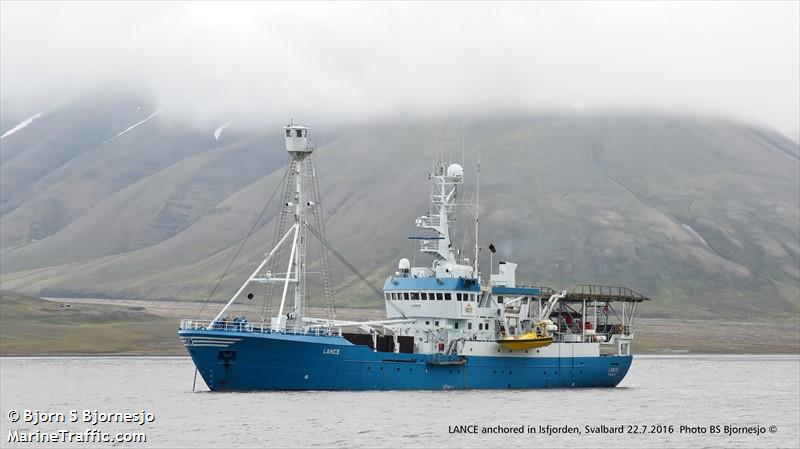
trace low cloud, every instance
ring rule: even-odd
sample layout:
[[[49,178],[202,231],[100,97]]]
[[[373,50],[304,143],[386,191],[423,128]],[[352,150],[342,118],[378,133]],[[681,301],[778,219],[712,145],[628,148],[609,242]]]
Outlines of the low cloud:
[[[289,115],[299,119],[353,122],[396,117],[489,113],[493,111],[559,109],[582,111],[623,110],[717,115],[772,126],[797,141],[800,130],[800,5],[796,2],[734,3],[512,3],[237,3],[17,3],[3,2],[0,7],[0,99],[4,111],[38,112],[84,90],[108,83],[131,86],[146,92],[174,118],[207,127],[231,121],[255,125],[285,121]]]

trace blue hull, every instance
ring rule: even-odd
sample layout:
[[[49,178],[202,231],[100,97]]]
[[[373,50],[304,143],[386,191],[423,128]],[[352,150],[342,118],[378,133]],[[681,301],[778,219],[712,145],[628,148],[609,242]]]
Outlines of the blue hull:
[[[237,390],[429,390],[456,389],[516,389],[614,387],[624,378],[632,362],[632,356],[560,357],[511,357],[467,356],[463,365],[432,364],[435,355],[375,352],[366,346],[354,345],[340,336],[324,336],[203,330],[181,330],[178,334],[183,340],[201,376],[212,391]]]

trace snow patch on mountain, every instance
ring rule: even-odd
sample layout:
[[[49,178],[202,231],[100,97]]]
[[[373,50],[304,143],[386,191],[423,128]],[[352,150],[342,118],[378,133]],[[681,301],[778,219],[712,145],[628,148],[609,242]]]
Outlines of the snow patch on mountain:
[[[232,122],[228,122],[218,128],[214,131],[214,136],[215,140],[219,140],[219,138],[223,130],[232,124]]]
[[[23,121],[4,133],[0,138],[4,138],[26,127],[39,118],[44,114],[40,112],[34,115]]]
[[[707,242],[698,232],[693,229],[690,225],[682,223],[682,225],[687,232],[691,235],[697,239],[705,246],[709,248],[710,248],[709,244]]]
[[[102,142],[104,144],[109,142],[137,127],[142,124],[146,122],[157,115],[162,111],[158,110],[152,114],[144,119],[127,128],[114,136]]]

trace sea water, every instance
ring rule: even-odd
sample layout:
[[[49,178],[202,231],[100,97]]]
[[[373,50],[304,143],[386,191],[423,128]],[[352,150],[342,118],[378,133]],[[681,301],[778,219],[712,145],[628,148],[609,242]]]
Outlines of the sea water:
[[[386,392],[279,392],[209,393],[199,375],[193,392],[194,366],[188,357],[5,357],[0,359],[0,447],[63,447],[86,446],[144,447],[354,447],[529,447],[546,446],[579,447],[798,447],[800,414],[800,358],[794,356],[705,355],[636,356],[630,372],[616,389],[503,390]]]

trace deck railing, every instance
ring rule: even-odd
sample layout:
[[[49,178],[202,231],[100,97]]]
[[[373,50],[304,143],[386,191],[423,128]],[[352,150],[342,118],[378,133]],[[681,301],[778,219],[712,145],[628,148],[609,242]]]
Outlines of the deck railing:
[[[324,327],[316,327],[310,328],[305,331],[289,331],[291,330],[276,331],[271,328],[270,324],[265,322],[255,323],[227,320],[220,320],[219,321],[182,319],[180,325],[180,330],[213,330],[235,332],[260,333],[274,333],[325,336],[338,334],[338,330]]]
[[[529,281],[516,281],[515,284],[517,288],[534,288],[539,289],[542,295],[551,295],[557,293],[554,289],[550,287],[544,286],[541,283]]]
[[[584,300],[611,301],[636,302],[646,301],[650,299],[628,287],[581,284],[573,287],[567,294],[566,300]]]

